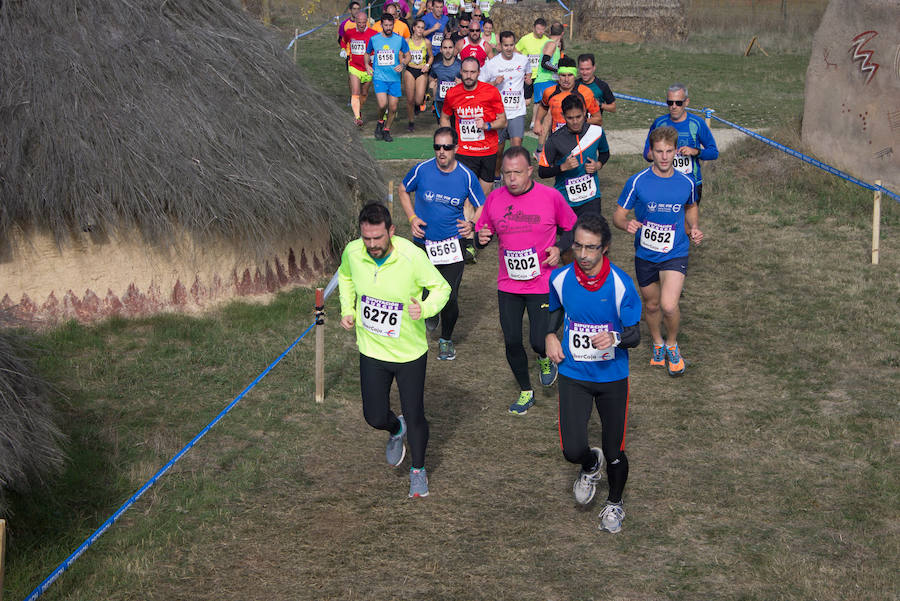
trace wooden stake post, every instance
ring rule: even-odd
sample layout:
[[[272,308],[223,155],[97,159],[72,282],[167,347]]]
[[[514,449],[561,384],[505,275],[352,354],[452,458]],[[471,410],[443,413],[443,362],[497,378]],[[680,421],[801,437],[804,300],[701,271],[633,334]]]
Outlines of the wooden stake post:
[[[873,211],[872,249],[872,264],[876,265],[879,264],[880,227],[881,198],[882,194],[880,190],[875,190],[874,194]],[[875,183],[877,186],[881,186],[881,180],[876,180]]]
[[[574,25],[574,13],[570,11],[569,17],[570,15],[569,28],[569,37],[570,43],[573,39],[574,31],[573,23]]]
[[[387,197],[388,204],[388,208],[393,217],[393,197],[394,181],[389,179]]]
[[[3,593],[3,586],[5,563],[6,535],[6,521],[0,518],[0,601],[2,601]]]
[[[293,48],[293,60],[296,66],[298,55],[298,46],[299,44],[297,40],[297,36],[299,35],[299,28],[295,28],[295,34]]]
[[[320,403],[324,402],[324,328],[325,321],[324,316],[324,292],[323,288],[316,288],[316,304],[315,309],[316,313],[315,366],[315,399],[316,403]]]

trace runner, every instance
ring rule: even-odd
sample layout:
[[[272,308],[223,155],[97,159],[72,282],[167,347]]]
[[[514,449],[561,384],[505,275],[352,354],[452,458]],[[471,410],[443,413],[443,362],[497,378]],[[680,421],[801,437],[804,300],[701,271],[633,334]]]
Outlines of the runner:
[[[608,84],[595,76],[595,56],[591,53],[585,53],[578,56],[578,73],[580,78],[580,82],[591,90],[599,104],[601,113],[604,111],[612,112],[616,112],[616,100]]]
[[[479,67],[483,67],[486,61],[493,56],[493,51],[484,42],[481,35],[482,31],[480,25],[481,24],[471,23],[468,28],[468,36],[457,43],[456,47],[459,58],[463,60],[470,57],[474,57],[479,62]]]
[[[382,10],[387,10],[391,5],[395,6],[396,12],[394,13],[395,20],[400,19],[407,20],[410,16],[410,11],[409,4],[404,0],[386,0]],[[395,30],[396,28],[396,22],[395,24]],[[401,33],[398,30],[397,33]]]
[[[393,33],[399,35],[408,40],[411,36],[411,32],[407,24],[402,19],[399,13],[400,8],[398,4],[394,3],[385,6],[383,10],[382,20],[386,14],[392,15],[394,19],[394,26]],[[383,33],[383,28],[382,21],[380,20],[373,25],[373,29],[379,33]]]
[[[342,327],[348,331],[354,329],[360,354],[359,363],[363,412],[366,422],[375,429],[387,431],[390,435],[386,448],[386,461],[394,467],[401,465],[406,453],[403,441],[405,437],[410,445],[411,461],[409,497],[428,497],[428,481],[424,463],[429,431],[424,412],[424,386],[427,357],[427,343],[423,319],[436,314],[448,299],[451,289],[442,276],[412,242],[397,236],[387,208],[379,203],[370,203],[363,207],[358,219],[361,237],[349,243],[343,251],[338,276]],[[390,389],[396,377],[403,414],[399,418],[390,410]],[[427,299],[419,299],[424,288],[430,292]]]
[[[441,43],[444,38],[444,33],[448,23],[448,16],[444,14],[444,4],[443,0],[432,0],[432,4],[431,11],[427,13],[423,16],[423,20],[426,26],[425,35],[431,42],[432,46],[432,54],[436,56],[440,51]]]
[[[337,41],[341,50],[341,57],[347,59],[349,58],[349,49],[344,39],[344,33],[355,28],[356,26],[356,16],[360,11],[360,2],[353,0],[348,4],[348,9],[350,16],[342,21],[341,22],[338,27]]]
[[[447,14],[449,18],[449,23],[450,27],[455,27],[458,22],[460,16],[461,10],[461,0],[446,0],[445,4],[447,9]]]
[[[699,246],[704,235],[698,227],[699,212],[695,200],[695,187],[691,178],[675,169],[673,165],[679,136],[678,131],[668,125],[653,129],[649,137],[652,166],[630,177],[621,193],[613,218],[615,226],[634,235],[636,276],[644,306],[645,317],[653,344],[651,366],[665,366],[670,376],[679,376],[684,373],[686,365],[677,343],[680,320],[679,300],[686,275],[688,264],[689,239]],[[664,321],[667,333],[664,346],[661,328]],[[633,208],[636,219],[629,219],[628,214]]]
[[[458,45],[460,41],[466,39],[468,36],[468,32],[470,24],[470,18],[466,15],[462,15],[456,24],[451,24],[449,27],[451,30],[450,38],[457,47],[458,51]]]
[[[509,413],[524,416],[535,401],[528,370],[528,362],[522,335],[524,310],[528,311],[530,344],[538,359],[541,385],[550,387],[557,378],[557,366],[545,355],[545,337],[548,330],[548,301],[550,270],[558,264],[561,251],[567,250],[565,242],[556,243],[557,227],[570,232],[577,219],[561,195],[554,189],[532,180],[533,169],[529,152],[523,146],[513,146],[503,154],[502,173],[505,186],[495,190],[488,196],[476,225],[479,247],[486,247],[495,233],[498,238],[498,304],[507,360],[520,388],[519,398],[509,406]]]
[[[464,218],[463,208],[467,199],[476,209],[476,217],[480,215],[480,209],[484,203],[484,195],[475,175],[456,160],[455,153],[458,142],[457,134],[453,129],[442,127],[435,131],[433,142],[435,157],[412,168],[404,178],[400,186],[399,198],[410,223],[414,242],[422,248],[451,287],[450,297],[440,314],[425,321],[428,330],[436,329],[438,318],[441,325],[438,360],[455,360],[456,352],[452,337],[459,314],[458,295],[465,264],[462,240],[473,233],[473,223]],[[411,202],[410,192],[415,192],[415,205]]]
[[[429,74],[431,79],[432,96],[434,100],[434,108],[435,116],[440,123],[444,100],[449,89],[455,85],[461,83],[460,74],[461,62],[456,56],[455,47],[449,38],[442,41],[440,52],[440,60],[433,61]]]
[[[562,100],[575,91],[584,99],[585,106],[588,113],[588,122],[597,125],[602,125],[602,114],[592,92],[582,84],[576,84],[577,76],[577,70],[574,60],[568,57],[564,57],[559,60],[559,82],[553,87],[545,89],[539,103],[535,109],[535,119],[533,130],[538,137],[538,154],[540,151],[549,133],[561,128],[566,124],[561,107]]]
[[[533,80],[537,73],[542,56],[543,45],[550,39],[545,34],[547,23],[543,18],[539,18],[534,21],[533,27],[533,31],[523,36],[516,44],[516,50],[527,57],[530,63],[530,70]],[[533,84],[525,86],[526,110],[534,95]],[[540,102],[540,95],[534,98],[536,102]],[[534,122],[533,118],[529,129],[533,128]]]
[[[562,51],[562,38],[564,30],[562,24],[554,21],[550,28],[549,39],[544,44],[540,52],[541,56],[537,69],[533,70],[535,111],[537,111],[537,104],[542,98],[545,90],[555,85],[558,79],[557,70]]]
[[[447,127],[451,125],[451,116],[455,116],[455,128],[461,143],[456,158],[474,172],[478,176],[486,196],[493,184],[498,142],[497,129],[506,127],[507,121],[502,100],[499,92],[494,86],[478,80],[480,71],[478,61],[471,57],[462,61],[460,73],[462,85],[451,88],[447,93],[442,109],[441,126]]]
[[[602,127],[587,122],[584,101],[580,95],[570,94],[565,97],[561,106],[565,121],[565,127],[558,129],[549,136],[541,154],[538,173],[541,178],[555,177],[554,187],[565,197],[569,205],[579,217],[589,212],[600,214],[601,193],[599,186],[598,172],[610,158],[609,147]]]
[[[528,58],[516,52],[516,36],[510,31],[505,31],[500,34],[501,53],[487,61],[482,70],[479,79],[497,87],[501,94],[507,118],[507,126],[498,132],[498,159],[495,164],[494,178],[495,186],[499,184],[501,158],[507,139],[513,147],[522,145],[526,110],[524,89],[531,81],[531,67]]]
[[[484,17],[484,20],[487,20],[490,16],[491,9],[495,1],[496,0],[479,0],[478,5]]]
[[[372,29],[368,27],[368,18],[365,12],[358,11],[355,20],[355,27],[344,32],[343,36],[344,44],[349,51],[348,64],[348,74],[351,97],[351,107],[353,111],[356,125],[362,128],[361,107],[365,104],[372,80],[372,76],[368,64],[368,56],[366,50],[369,40],[377,33]]]
[[[576,501],[584,506],[591,502],[605,466],[609,484],[609,494],[600,518],[600,529],[615,533],[620,531],[625,514],[621,502],[628,473],[628,463],[624,447],[629,397],[629,354],[626,349],[638,346],[640,338],[641,303],[632,280],[625,271],[611,263],[607,256],[612,235],[607,221],[597,213],[580,216],[576,224],[572,249],[577,260],[552,272],[549,299],[550,325],[546,340],[546,353],[559,367],[559,427],[561,448],[567,461],[582,465],[572,488]],[[588,446],[588,425],[593,409],[592,404],[596,406],[602,424],[601,448]],[[556,335],[559,326],[564,324],[562,345]]]
[[[490,47],[495,55],[500,51],[497,35],[493,30],[494,26],[493,21],[489,18],[485,18],[482,23],[482,39],[486,47]]]
[[[684,84],[676,83],[668,88],[666,102],[669,108],[669,114],[658,117],[650,127],[650,132],[661,126],[672,126],[678,133],[677,149],[673,163],[675,169],[689,176],[695,184],[696,203],[698,208],[701,200],[702,190],[701,160],[714,160],[718,158],[718,150],[713,135],[703,119],[696,115],[690,114],[686,110],[689,104],[688,91]],[[645,160],[652,161],[649,134],[644,149]]]
[[[412,133],[415,128],[414,117],[424,100],[427,85],[429,81],[428,73],[433,60],[430,41],[424,37],[425,25],[421,19],[417,19],[413,26],[413,34],[409,41],[411,59],[403,75],[403,82],[407,100],[408,132]]]
[[[399,35],[393,34],[394,17],[389,13],[385,13],[382,17],[383,33],[376,34],[369,39],[365,56],[367,72],[373,76],[374,87],[379,107],[379,115],[383,115],[386,107],[388,110],[386,120],[379,118],[374,133],[375,139],[390,142],[394,140],[389,132],[397,111],[398,101],[401,94],[401,73],[410,59],[408,42]],[[370,63],[374,55],[374,68]]]

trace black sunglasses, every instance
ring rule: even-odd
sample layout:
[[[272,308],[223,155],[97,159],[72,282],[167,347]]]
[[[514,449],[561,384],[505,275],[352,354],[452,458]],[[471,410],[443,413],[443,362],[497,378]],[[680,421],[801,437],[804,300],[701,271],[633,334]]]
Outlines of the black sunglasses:
[[[469,31],[472,32],[480,32],[481,30],[482,29],[470,28],[469,27]]]
[[[456,146],[455,144],[439,144],[435,143],[432,148],[436,151],[442,149],[446,151],[450,151],[454,149]]]
[[[680,107],[684,105],[685,100],[667,100],[666,103],[669,106],[675,105]]]

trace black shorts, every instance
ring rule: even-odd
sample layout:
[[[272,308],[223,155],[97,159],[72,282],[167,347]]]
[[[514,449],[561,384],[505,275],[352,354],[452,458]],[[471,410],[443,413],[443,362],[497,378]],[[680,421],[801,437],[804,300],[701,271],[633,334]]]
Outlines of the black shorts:
[[[497,156],[495,152],[494,154],[483,156],[472,156],[460,154],[456,155],[457,160],[472,171],[481,181],[488,182],[493,182],[495,177],[496,161]]]
[[[701,200],[702,194],[702,183],[700,183],[695,185],[695,204],[699,206]]]
[[[637,281],[640,287],[645,287],[655,282],[659,281],[659,271],[677,271],[686,275],[688,264],[688,256],[683,256],[656,263],[635,257],[635,272]]]
[[[417,79],[423,75],[422,69],[420,68],[413,67],[407,66],[406,71],[410,73],[414,78],[414,80]]]

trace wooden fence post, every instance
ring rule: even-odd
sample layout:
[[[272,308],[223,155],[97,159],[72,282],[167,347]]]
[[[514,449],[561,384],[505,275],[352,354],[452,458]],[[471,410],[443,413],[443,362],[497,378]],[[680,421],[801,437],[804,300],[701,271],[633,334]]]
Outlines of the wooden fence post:
[[[295,34],[293,48],[293,60],[296,66],[298,55],[298,42],[297,37],[299,34],[299,28],[295,28]]]
[[[573,39],[574,31],[574,12],[570,11],[569,33],[569,37],[570,43]]]
[[[872,251],[872,264],[876,265],[879,264],[880,221],[881,203],[882,194],[880,190],[875,190],[874,194],[873,209]],[[875,182],[876,186],[881,186],[881,180],[876,180]]]
[[[387,198],[389,211],[393,216],[393,204],[394,196],[393,194],[394,184],[393,180],[389,180]]]
[[[324,292],[323,288],[316,288],[315,300],[316,304],[315,310],[316,314],[315,365],[315,399],[316,403],[320,403],[324,402],[324,326],[325,322],[324,317]]]
[[[2,601],[3,593],[3,587],[5,563],[6,535],[6,522],[4,519],[0,519],[0,601]]]

